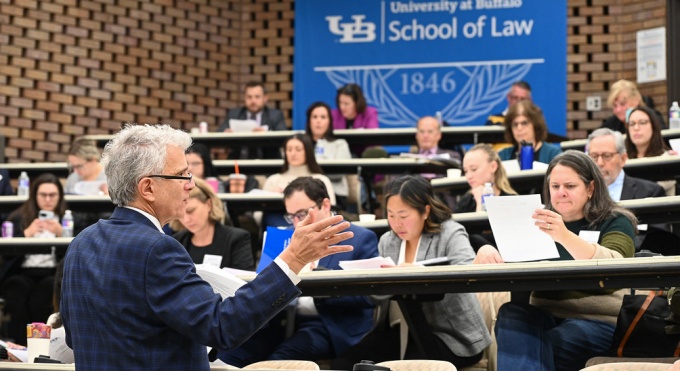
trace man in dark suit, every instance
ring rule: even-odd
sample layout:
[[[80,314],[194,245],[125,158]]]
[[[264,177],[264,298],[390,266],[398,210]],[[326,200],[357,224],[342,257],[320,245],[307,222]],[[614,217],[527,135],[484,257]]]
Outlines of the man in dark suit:
[[[607,184],[610,195],[614,201],[638,199],[653,197],[665,197],[665,191],[661,186],[654,182],[629,176],[625,172],[623,168],[627,159],[623,136],[620,132],[605,128],[599,128],[589,135],[586,148],[587,153],[596,163],[600,169],[604,179]],[[670,231],[667,224],[652,224],[647,226],[646,233],[642,233],[636,236],[636,250],[649,250],[666,255],[678,255],[680,251],[680,239]],[[642,232],[644,224],[638,226]]]
[[[288,130],[283,114],[280,110],[267,107],[268,96],[263,83],[259,82],[250,82],[246,84],[244,92],[244,106],[229,110],[227,117],[219,127],[217,132],[232,132],[230,125],[230,120],[234,119],[241,120],[252,120],[257,122],[257,126],[253,130],[254,133],[266,131],[277,131]],[[275,158],[281,158],[278,146],[273,147],[248,149],[248,147],[238,147],[232,148],[229,158],[234,159]]]
[[[365,296],[346,296],[337,298],[322,298],[300,297],[295,307],[295,330],[287,339],[285,329],[276,321],[271,322],[240,347],[231,351],[218,353],[218,357],[227,364],[239,367],[266,359],[271,360],[291,359],[312,360],[333,358],[343,353],[358,342],[372,327],[373,304]],[[286,219],[297,228],[310,210],[324,218],[331,215],[331,207],[327,191],[324,183],[311,177],[300,177],[289,184],[284,191],[284,201],[287,212]],[[374,232],[352,224],[348,230],[354,233],[354,237],[344,242],[355,247],[353,251],[326,257],[311,263],[308,269],[340,269],[339,261],[367,259],[378,256],[377,238]]]
[[[430,158],[437,158],[449,160],[459,165],[460,165],[461,157],[459,153],[454,151],[440,148],[439,143],[442,137],[440,124],[436,118],[431,116],[425,116],[418,120],[416,127],[416,138],[417,146],[416,153],[417,153]]]
[[[417,148],[415,152],[428,158],[437,159],[443,162],[448,162],[450,167],[460,168],[461,156],[460,152],[440,148],[439,143],[442,137],[441,130],[441,125],[435,117],[429,116],[425,116],[418,120],[416,127],[416,136]],[[456,197],[450,192],[438,192],[437,196],[449,206],[452,210],[455,209]],[[427,179],[431,179],[442,176],[435,174],[425,173],[420,175]]]
[[[78,235],[70,245],[65,260],[60,310],[65,328],[67,345],[74,350],[75,361],[82,370],[209,370],[207,346],[223,350],[231,349],[244,341],[299,294],[297,273],[308,263],[331,254],[352,251],[351,245],[330,246],[352,237],[352,233],[339,233],[350,225],[339,216],[319,220],[313,215],[299,223],[288,248],[250,283],[243,286],[236,295],[225,300],[197,275],[194,265],[185,248],[173,238],[163,233],[161,226],[183,215],[190,192],[194,186],[184,153],[191,143],[190,135],[167,126],[129,125],[122,130],[107,144],[102,158],[113,203],[118,206],[109,220],[101,220]]]
[[[656,183],[647,180],[631,177],[625,174],[623,168],[628,158],[625,147],[624,139],[622,134],[607,128],[601,128],[596,130],[588,136],[586,151],[598,166],[608,187],[611,196],[614,201],[652,197],[661,197],[666,196],[663,188]]]
[[[508,111],[510,106],[524,99],[532,100],[531,92],[531,88],[528,82],[524,81],[517,81],[512,84],[511,88],[506,97],[508,104],[505,110],[499,113],[493,114],[489,116],[485,124],[486,125],[503,125],[505,117]]]

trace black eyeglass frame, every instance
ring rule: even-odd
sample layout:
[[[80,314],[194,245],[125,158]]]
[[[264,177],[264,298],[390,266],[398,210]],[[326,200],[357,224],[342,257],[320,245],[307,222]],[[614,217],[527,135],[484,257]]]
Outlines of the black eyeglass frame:
[[[147,177],[158,178],[176,180],[184,180],[191,181],[193,177],[193,176],[192,172],[191,174],[190,172],[188,176],[172,175],[148,175],[144,177]]]
[[[295,218],[299,218],[301,220],[305,218],[309,213],[309,209],[308,209],[304,211],[300,211],[294,214],[287,213],[283,214],[284,220],[293,226],[294,222]],[[311,207],[309,208],[321,208],[321,203],[319,203]]]

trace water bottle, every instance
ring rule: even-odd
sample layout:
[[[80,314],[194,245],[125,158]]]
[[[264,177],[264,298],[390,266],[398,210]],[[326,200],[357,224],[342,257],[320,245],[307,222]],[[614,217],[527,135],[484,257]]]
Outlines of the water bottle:
[[[442,113],[441,111],[437,111],[435,114],[435,117],[441,128],[442,125],[443,127],[443,118]]]
[[[671,108],[669,110],[669,128],[672,129],[680,129],[680,108],[677,101],[673,101]]]
[[[491,182],[486,182],[484,185],[482,192],[481,198],[482,204],[482,210],[486,211],[486,199],[489,197],[493,197],[494,195],[494,190]]]
[[[316,144],[315,149],[316,160],[325,158],[325,148],[327,141],[324,139],[319,139]]]
[[[66,210],[64,215],[62,219],[62,237],[73,237],[74,225],[74,221],[73,216],[71,210]]]
[[[534,149],[532,143],[527,142],[523,141],[521,143],[519,156],[520,164],[520,170],[528,170],[532,169],[533,165],[534,158]]]
[[[30,180],[26,172],[22,171],[18,179],[18,193],[17,191],[18,196],[23,196],[28,197],[29,195]]]

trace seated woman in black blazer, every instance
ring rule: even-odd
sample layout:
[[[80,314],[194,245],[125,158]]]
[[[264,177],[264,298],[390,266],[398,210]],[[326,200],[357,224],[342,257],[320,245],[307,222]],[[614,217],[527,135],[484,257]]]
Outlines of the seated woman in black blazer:
[[[247,270],[254,270],[255,266],[251,248],[250,234],[245,230],[224,225],[225,212],[221,201],[206,182],[194,177],[195,186],[190,193],[184,216],[180,220],[176,220],[171,223],[172,229],[179,231],[172,236],[186,247],[193,261],[197,264],[213,264],[221,268],[226,267]]]

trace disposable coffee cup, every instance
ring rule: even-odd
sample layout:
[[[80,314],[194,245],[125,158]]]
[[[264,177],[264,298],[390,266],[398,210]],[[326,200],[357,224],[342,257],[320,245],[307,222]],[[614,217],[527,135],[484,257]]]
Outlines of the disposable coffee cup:
[[[374,214],[360,214],[359,217],[360,222],[368,222],[375,221],[376,217],[376,215]]]
[[[447,169],[447,177],[450,178],[457,178],[461,177],[462,173],[461,169],[457,169],[453,168],[451,169]]]
[[[27,349],[28,363],[35,363],[34,359],[42,355],[49,356],[51,330],[51,326],[41,323],[32,323],[27,325]]]

